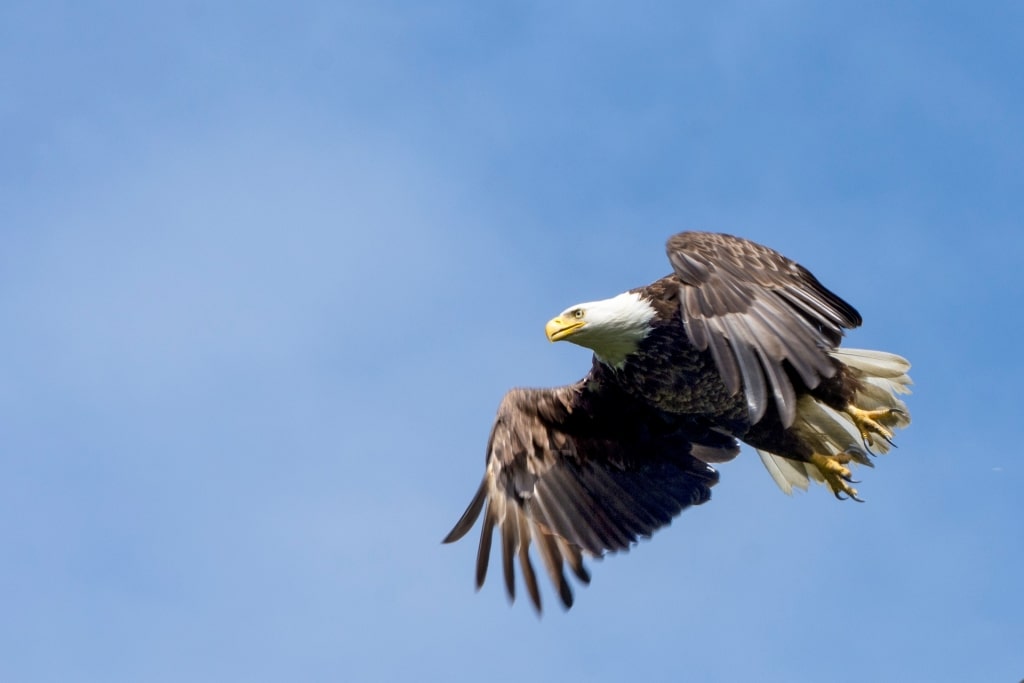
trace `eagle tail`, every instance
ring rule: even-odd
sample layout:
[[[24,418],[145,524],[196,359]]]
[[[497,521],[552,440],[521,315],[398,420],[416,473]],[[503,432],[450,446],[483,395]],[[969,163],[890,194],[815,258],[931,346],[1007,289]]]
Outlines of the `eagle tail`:
[[[892,430],[910,425],[910,415],[905,403],[898,396],[910,393],[909,361],[897,355],[880,351],[838,348],[830,353],[834,358],[844,364],[859,381],[861,385],[845,410],[836,410],[806,394],[798,400],[793,427],[813,452],[826,455],[842,455],[843,459],[873,467],[869,455],[888,452],[892,444]],[[758,454],[772,478],[785,493],[791,494],[794,487],[807,490],[810,480],[824,482],[825,478],[814,464],[793,460],[759,449]]]

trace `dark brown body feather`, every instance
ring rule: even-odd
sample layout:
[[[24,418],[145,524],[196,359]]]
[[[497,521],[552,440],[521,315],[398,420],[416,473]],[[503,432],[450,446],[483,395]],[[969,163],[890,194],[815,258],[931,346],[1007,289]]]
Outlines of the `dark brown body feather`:
[[[735,237],[708,233],[683,233],[670,238],[666,247],[674,273],[636,290],[656,311],[651,330],[621,367],[611,368],[596,360],[588,377],[574,385],[555,389],[513,390],[503,400],[488,444],[486,473],[479,491],[445,542],[463,537],[483,511],[483,526],[477,563],[477,587],[484,583],[494,528],[499,530],[507,592],[514,598],[513,564],[518,557],[531,600],[539,610],[541,601],[527,549],[533,540],[565,606],[572,605],[572,594],[562,569],[566,562],[583,582],[590,580],[582,564],[582,552],[597,555],[622,550],[666,524],[685,507],[706,501],[719,475],[706,463],[727,460],[739,452],[735,437],[776,454],[802,461],[811,454],[791,429],[799,396],[809,393],[835,408],[846,404],[856,382],[828,352],[838,345],[844,330],[861,324],[858,312],[819,283],[807,270],[768,248]]]

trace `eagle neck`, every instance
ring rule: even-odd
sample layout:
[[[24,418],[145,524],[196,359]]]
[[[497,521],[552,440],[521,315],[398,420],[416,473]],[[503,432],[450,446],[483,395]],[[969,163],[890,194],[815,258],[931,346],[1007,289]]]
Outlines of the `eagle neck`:
[[[605,332],[592,334],[587,344],[595,353],[596,360],[613,369],[620,371],[638,350],[642,341],[651,333],[653,320],[656,316],[656,311],[651,305],[639,292],[634,291],[622,294],[608,301],[606,309],[612,311],[613,321],[605,327]]]

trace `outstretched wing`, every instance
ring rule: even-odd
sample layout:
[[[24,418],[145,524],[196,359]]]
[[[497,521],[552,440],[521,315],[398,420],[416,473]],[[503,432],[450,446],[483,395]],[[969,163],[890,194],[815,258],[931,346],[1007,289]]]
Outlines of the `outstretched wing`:
[[[685,232],[669,238],[666,249],[676,275],[681,281],[681,312],[690,341],[700,350],[709,349],[726,386],[733,394],[744,390],[751,424],[761,420],[767,407],[770,394],[774,399],[785,427],[793,423],[796,399],[784,363],[797,373],[807,388],[815,388],[822,379],[835,375],[836,367],[828,352],[839,345],[844,330],[860,326],[861,315],[850,305],[822,285],[809,271],[773,250],[741,238],[715,233]]]
[[[566,609],[572,605],[573,595],[563,570],[565,562],[584,584],[590,580],[582,561],[582,552],[596,556],[622,550],[668,523],[684,508],[705,502],[719,475],[705,461],[720,461],[738,454],[738,443],[717,433],[700,434],[696,440],[677,425],[588,378],[574,385],[553,389],[518,389],[510,391],[501,403],[488,445],[486,473],[476,496],[444,542],[453,542],[465,536],[483,510],[483,522],[476,567],[477,589],[485,582],[494,527],[499,528],[505,584],[510,600],[515,598],[514,564],[517,556],[532,603],[540,611],[541,599],[528,550],[533,541]]]

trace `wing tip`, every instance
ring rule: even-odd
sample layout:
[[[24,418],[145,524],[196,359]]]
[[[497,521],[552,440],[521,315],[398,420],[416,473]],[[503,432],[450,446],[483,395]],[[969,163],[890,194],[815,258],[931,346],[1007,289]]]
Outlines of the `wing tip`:
[[[486,479],[480,486],[473,498],[460,518],[453,527],[451,531],[442,539],[442,544],[448,544],[456,542],[465,536],[474,525],[480,514],[487,499]]]

